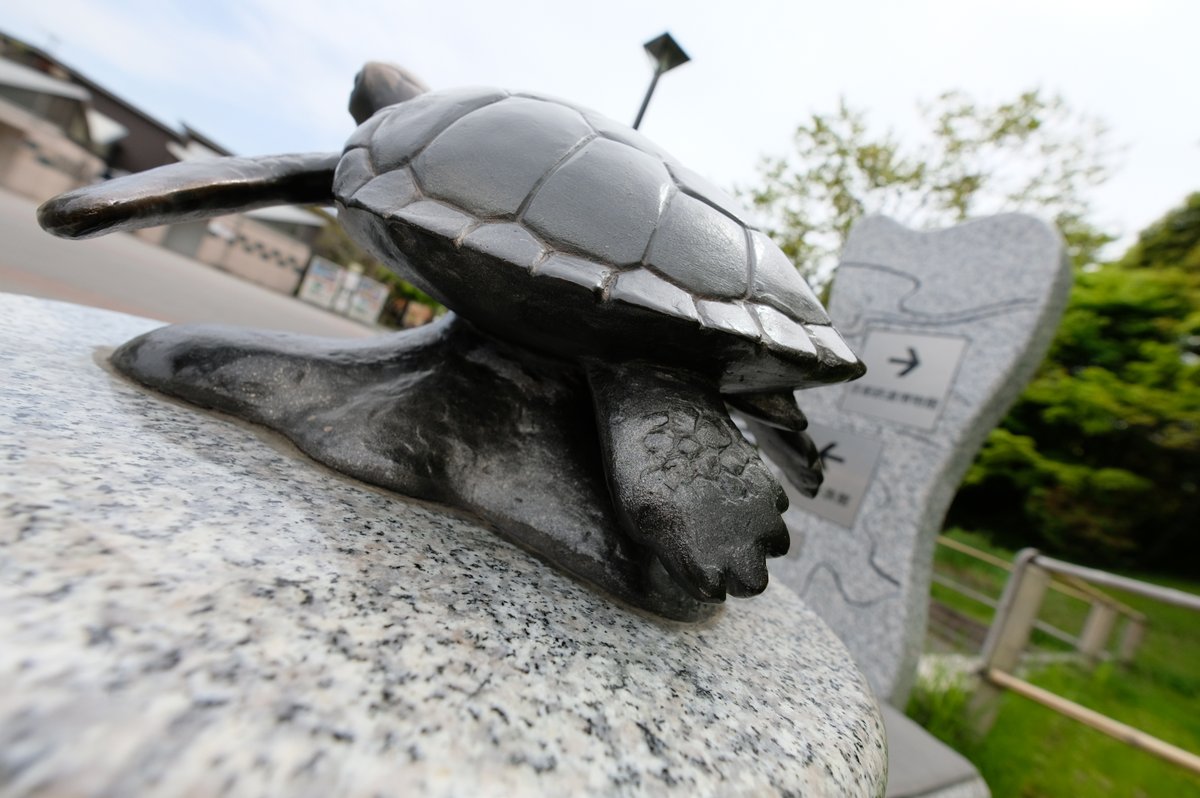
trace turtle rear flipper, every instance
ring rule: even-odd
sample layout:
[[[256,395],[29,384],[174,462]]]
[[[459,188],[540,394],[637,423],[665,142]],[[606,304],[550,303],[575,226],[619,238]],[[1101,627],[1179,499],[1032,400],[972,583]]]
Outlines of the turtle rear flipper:
[[[731,421],[716,386],[691,373],[664,370],[645,363],[619,364],[592,362],[587,365],[610,490],[621,525],[635,541],[652,549],[675,580],[697,599],[720,603],[726,595],[747,596],[762,592],[767,584],[766,558],[785,555],[790,541],[781,514],[787,507],[787,495]]]
[[[254,158],[231,157],[175,163],[78,189],[53,198],[38,208],[38,219],[43,229],[57,236],[76,239],[93,237],[113,232],[202,219],[266,206],[290,204],[329,204],[333,202],[332,179],[340,156],[337,152],[266,156]]]

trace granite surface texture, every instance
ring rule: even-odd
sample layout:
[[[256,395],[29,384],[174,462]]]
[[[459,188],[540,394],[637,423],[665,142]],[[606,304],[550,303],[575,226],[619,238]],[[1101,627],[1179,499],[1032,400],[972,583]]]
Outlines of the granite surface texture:
[[[1058,233],[1043,222],[1027,216],[1007,213],[936,232],[916,232],[884,217],[869,217],[854,228],[845,247],[829,306],[832,320],[868,365],[868,374],[855,384],[808,389],[797,394],[819,448],[837,443],[826,463],[825,494],[810,500],[793,490],[786,518],[793,546],[787,557],[770,561],[771,576],[793,588],[843,639],[881,698],[902,707],[913,680],[925,630],[934,543],[949,503],[981,444],[1025,386],[1044,356],[1066,303],[1072,275]]]
[[[146,392],[105,368],[108,349],[156,325],[152,321],[22,297],[0,298],[0,795],[698,795],[874,796],[883,793],[886,757],[879,708],[841,643],[793,593],[777,584],[756,600],[733,602],[713,620],[695,626],[668,622],[616,605],[465,518],[351,481],[317,465],[269,434]]]

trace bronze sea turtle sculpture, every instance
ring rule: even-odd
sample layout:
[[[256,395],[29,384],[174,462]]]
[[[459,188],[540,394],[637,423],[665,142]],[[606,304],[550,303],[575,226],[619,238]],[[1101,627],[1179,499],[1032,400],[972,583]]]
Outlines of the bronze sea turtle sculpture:
[[[415,80],[380,80],[390,67],[367,65],[350,103],[359,124],[342,153],[232,158],[174,164],[61,195],[39,209],[39,221],[50,233],[73,238],[208,217],[274,204],[336,203],[341,224],[366,250],[453,311],[427,327],[352,343],[190,324],[159,329],[126,344],[113,355],[115,366],[144,385],[273,427],[321,462],[368,482],[473,512],[525,547],[642,608],[680,619],[702,617],[708,604],[766,589],[766,558],[787,553],[786,495],[731,420],[726,404],[798,436],[805,425],[793,390],[855,378],[865,370],[788,259],[730,198],[636,132],[593,111],[542,95],[483,88],[427,92]]]

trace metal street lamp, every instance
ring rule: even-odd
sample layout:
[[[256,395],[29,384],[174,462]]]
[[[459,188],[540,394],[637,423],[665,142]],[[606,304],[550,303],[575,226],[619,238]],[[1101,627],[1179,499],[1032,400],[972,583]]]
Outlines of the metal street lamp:
[[[654,62],[655,70],[648,89],[633,124],[633,129],[638,129],[660,76],[666,72],[689,61],[689,57],[669,33],[665,33],[644,44],[644,48]]]

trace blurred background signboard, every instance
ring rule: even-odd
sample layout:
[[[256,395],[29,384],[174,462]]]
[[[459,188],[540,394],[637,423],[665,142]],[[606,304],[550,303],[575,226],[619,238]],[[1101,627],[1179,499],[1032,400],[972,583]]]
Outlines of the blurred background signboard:
[[[352,269],[348,269],[320,256],[314,256],[296,295],[305,301],[367,324],[375,324],[390,294],[387,286]]]
[[[358,275],[357,284],[353,291],[349,293],[349,304],[344,313],[350,318],[369,324],[375,323],[389,295],[389,290],[387,286],[366,276]]]
[[[335,263],[315,255],[311,260],[304,278],[298,290],[298,297],[306,302],[329,309],[337,296],[342,268]]]

